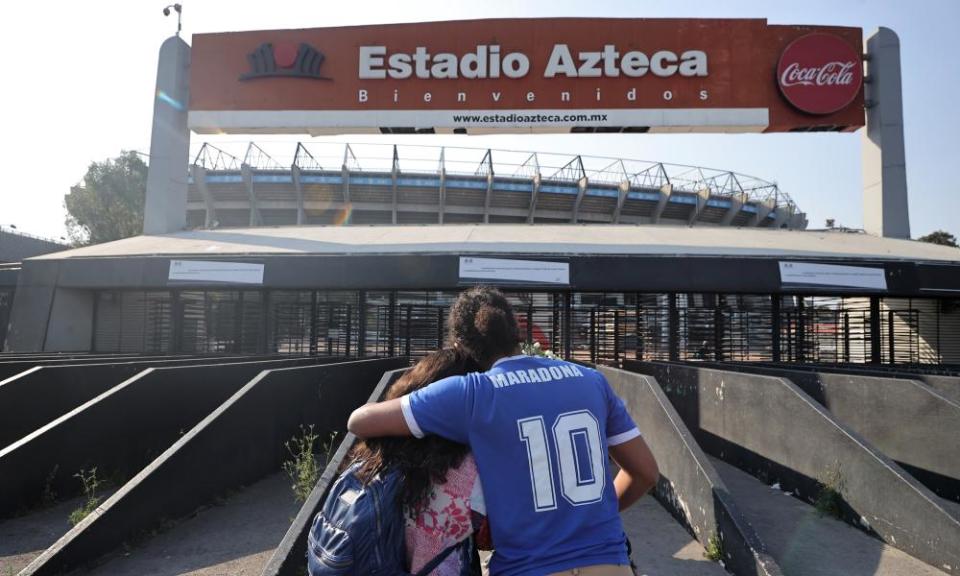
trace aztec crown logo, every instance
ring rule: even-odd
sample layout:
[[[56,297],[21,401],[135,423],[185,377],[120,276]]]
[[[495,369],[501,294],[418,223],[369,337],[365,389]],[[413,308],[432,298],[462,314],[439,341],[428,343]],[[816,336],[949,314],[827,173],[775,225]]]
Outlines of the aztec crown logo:
[[[274,77],[301,78],[323,80],[331,79],[320,75],[320,68],[325,59],[325,55],[308,44],[302,42],[298,46],[292,43],[263,43],[246,57],[250,65],[250,72],[240,75],[240,81]]]

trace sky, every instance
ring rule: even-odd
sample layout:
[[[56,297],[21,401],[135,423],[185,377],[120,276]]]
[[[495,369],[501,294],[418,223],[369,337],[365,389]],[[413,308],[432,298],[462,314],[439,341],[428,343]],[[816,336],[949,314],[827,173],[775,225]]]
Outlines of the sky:
[[[56,239],[65,235],[63,196],[81,180],[89,163],[116,156],[123,150],[149,151],[157,56],[161,42],[176,30],[175,18],[162,16],[165,1],[92,0],[85,2],[17,2],[4,5],[3,54],[17,56],[5,59],[0,100],[4,181],[0,193],[0,226],[15,225],[21,231]],[[952,171],[960,160],[960,117],[954,103],[960,91],[960,66],[949,48],[960,16],[959,0],[807,0],[800,2],[765,0],[589,0],[477,0],[353,2],[303,1],[183,0],[183,36],[188,43],[194,33],[502,17],[682,17],[767,18],[770,23],[858,26],[869,36],[879,25],[891,28],[900,35],[910,220],[913,238],[941,228],[960,237],[960,185]],[[254,137],[256,142],[289,142],[292,150],[297,140],[406,143],[600,155],[722,168],[776,182],[808,216],[811,228],[822,228],[827,217],[848,228],[862,228],[861,133],[848,134],[782,134],[698,135],[604,134],[469,136],[361,136],[312,139],[308,136]],[[244,138],[192,136],[192,148],[206,140],[236,149]]]

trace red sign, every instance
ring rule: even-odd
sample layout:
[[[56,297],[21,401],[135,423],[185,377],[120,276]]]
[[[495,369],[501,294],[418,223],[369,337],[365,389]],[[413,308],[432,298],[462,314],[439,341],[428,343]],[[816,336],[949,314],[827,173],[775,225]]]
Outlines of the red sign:
[[[832,114],[848,106],[858,95],[862,86],[863,74],[860,54],[846,41],[836,35],[821,33],[813,33],[801,37],[789,44],[782,54],[777,69],[779,87],[786,99],[799,110],[816,115]]]
[[[824,129],[850,131],[864,125],[861,61],[862,30],[846,27],[771,25],[762,19],[637,19],[555,18],[473,20],[193,35],[188,126],[197,133],[373,133],[608,132],[771,132]],[[774,79],[780,61],[787,84],[780,88]]]

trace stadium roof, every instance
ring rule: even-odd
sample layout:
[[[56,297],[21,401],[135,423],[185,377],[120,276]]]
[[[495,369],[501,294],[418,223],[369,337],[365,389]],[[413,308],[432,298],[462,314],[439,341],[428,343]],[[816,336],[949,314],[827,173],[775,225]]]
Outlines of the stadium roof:
[[[143,236],[41,256],[31,260],[50,260],[152,256],[182,256],[200,259],[277,254],[287,255],[462,254],[535,254],[547,256],[589,255],[684,256],[843,259],[926,262],[960,264],[960,250],[916,241],[883,238],[865,234],[835,231],[802,231],[712,227],[593,225],[487,225],[366,226],[289,226],[185,231],[166,235]]]

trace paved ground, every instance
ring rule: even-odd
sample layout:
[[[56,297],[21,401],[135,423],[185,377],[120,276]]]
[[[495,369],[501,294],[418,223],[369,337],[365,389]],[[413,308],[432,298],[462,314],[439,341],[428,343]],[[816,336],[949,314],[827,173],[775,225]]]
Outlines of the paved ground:
[[[946,576],[944,573],[838,520],[819,516],[813,507],[799,500],[763,484],[751,476],[716,459],[711,459],[740,508],[767,546],[770,553],[777,561],[786,576]]]
[[[205,509],[195,516],[180,523],[174,528],[158,535],[132,550],[114,555],[88,573],[100,576],[258,576],[288,528],[299,507],[293,498],[289,479],[284,473],[277,473],[234,494],[221,504]]]
[[[633,546],[633,556],[640,574],[647,576],[723,576],[727,574],[718,564],[707,560],[704,556],[704,549],[652,496],[645,496],[635,505],[622,514],[625,529]]]
[[[24,516],[0,522],[0,576],[9,576],[20,571],[71,528],[68,519],[71,512],[81,504],[82,498],[75,498]]]

